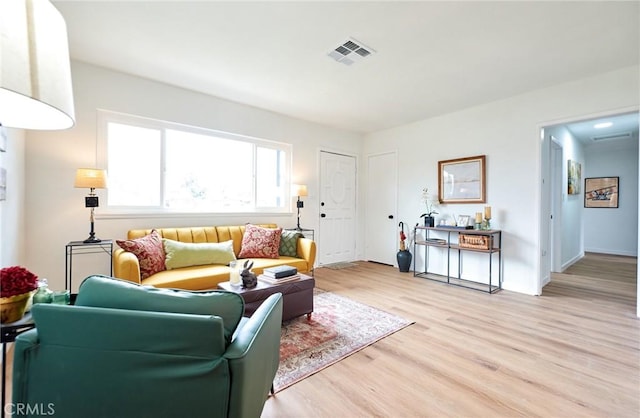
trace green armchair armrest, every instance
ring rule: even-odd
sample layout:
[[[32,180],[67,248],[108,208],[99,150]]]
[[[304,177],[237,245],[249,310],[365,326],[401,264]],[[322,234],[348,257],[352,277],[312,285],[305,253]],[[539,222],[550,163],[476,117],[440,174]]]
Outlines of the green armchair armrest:
[[[279,366],[279,353],[283,303],[281,294],[277,293],[267,298],[247,321],[243,324],[234,337],[224,356],[229,362],[232,381],[242,382],[232,386],[231,400],[229,417],[256,417],[260,415]]]

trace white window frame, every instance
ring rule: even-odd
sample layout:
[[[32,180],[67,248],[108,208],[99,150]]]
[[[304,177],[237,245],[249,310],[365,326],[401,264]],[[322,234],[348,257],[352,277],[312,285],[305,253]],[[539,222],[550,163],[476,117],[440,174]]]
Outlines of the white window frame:
[[[108,188],[103,191],[105,205],[101,205],[98,215],[102,218],[176,217],[200,217],[209,215],[222,216],[234,216],[248,214],[273,215],[291,215],[293,211],[291,203],[292,198],[291,191],[292,148],[291,144],[237,134],[211,129],[192,126],[178,123],[159,120],[106,110],[98,109],[97,120],[97,143],[96,158],[98,167],[108,167],[107,145],[108,141],[108,131],[107,127],[109,123],[117,123],[152,129],[162,130],[161,160],[162,172],[164,172],[165,162],[165,133],[167,129],[214,136],[221,138],[250,143],[257,146],[284,151],[286,160],[283,174],[284,196],[284,203],[282,207],[256,207],[257,197],[255,173],[253,174],[252,193],[254,204],[253,209],[233,212],[210,212],[174,210],[162,206],[164,187],[164,175],[161,179],[161,201],[160,206],[143,207],[115,206],[106,205],[108,193]],[[256,147],[253,150],[255,163]]]

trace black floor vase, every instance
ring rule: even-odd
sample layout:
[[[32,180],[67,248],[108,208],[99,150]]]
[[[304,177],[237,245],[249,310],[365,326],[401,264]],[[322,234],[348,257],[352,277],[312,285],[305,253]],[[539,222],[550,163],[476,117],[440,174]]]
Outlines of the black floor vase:
[[[401,272],[409,272],[412,259],[412,255],[410,251],[406,250],[400,250],[397,254],[397,261],[400,273]]]

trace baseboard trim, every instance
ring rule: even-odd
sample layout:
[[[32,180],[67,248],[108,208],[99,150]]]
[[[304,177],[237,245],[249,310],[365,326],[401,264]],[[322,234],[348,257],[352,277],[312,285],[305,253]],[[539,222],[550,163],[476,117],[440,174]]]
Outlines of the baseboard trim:
[[[611,255],[627,256],[632,257],[637,257],[639,253],[635,252],[623,250],[621,250],[615,251],[617,250],[604,249],[598,248],[587,248],[589,249],[585,249],[585,252],[591,253],[595,253]]]
[[[563,272],[568,268],[570,267],[584,257],[584,252],[583,252],[579,254],[565,263],[563,263],[561,267],[562,271],[560,272]]]
[[[542,279],[541,286],[542,288],[551,282],[551,278],[549,274],[548,276],[546,276]]]

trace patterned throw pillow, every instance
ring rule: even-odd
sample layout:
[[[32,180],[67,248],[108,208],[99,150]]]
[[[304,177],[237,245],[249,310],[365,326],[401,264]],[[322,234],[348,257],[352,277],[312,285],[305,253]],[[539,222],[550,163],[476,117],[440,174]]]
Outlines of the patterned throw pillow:
[[[141,279],[144,279],[158,272],[165,270],[165,254],[161,237],[155,229],[151,231],[151,233],[141,238],[130,240],[116,240],[117,245],[126,251],[132,252],[138,258],[140,266]]]
[[[282,232],[279,249],[279,255],[284,256],[297,257],[297,244],[298,238],[304,237],[301,233],[296,231],[287,231],[283,230]]]
[[[260,227],[255,225],[247,224],[244,233],[240,251],[238,258],[279,258],[279,247],[281,238],[282,228],[273,229]]]

